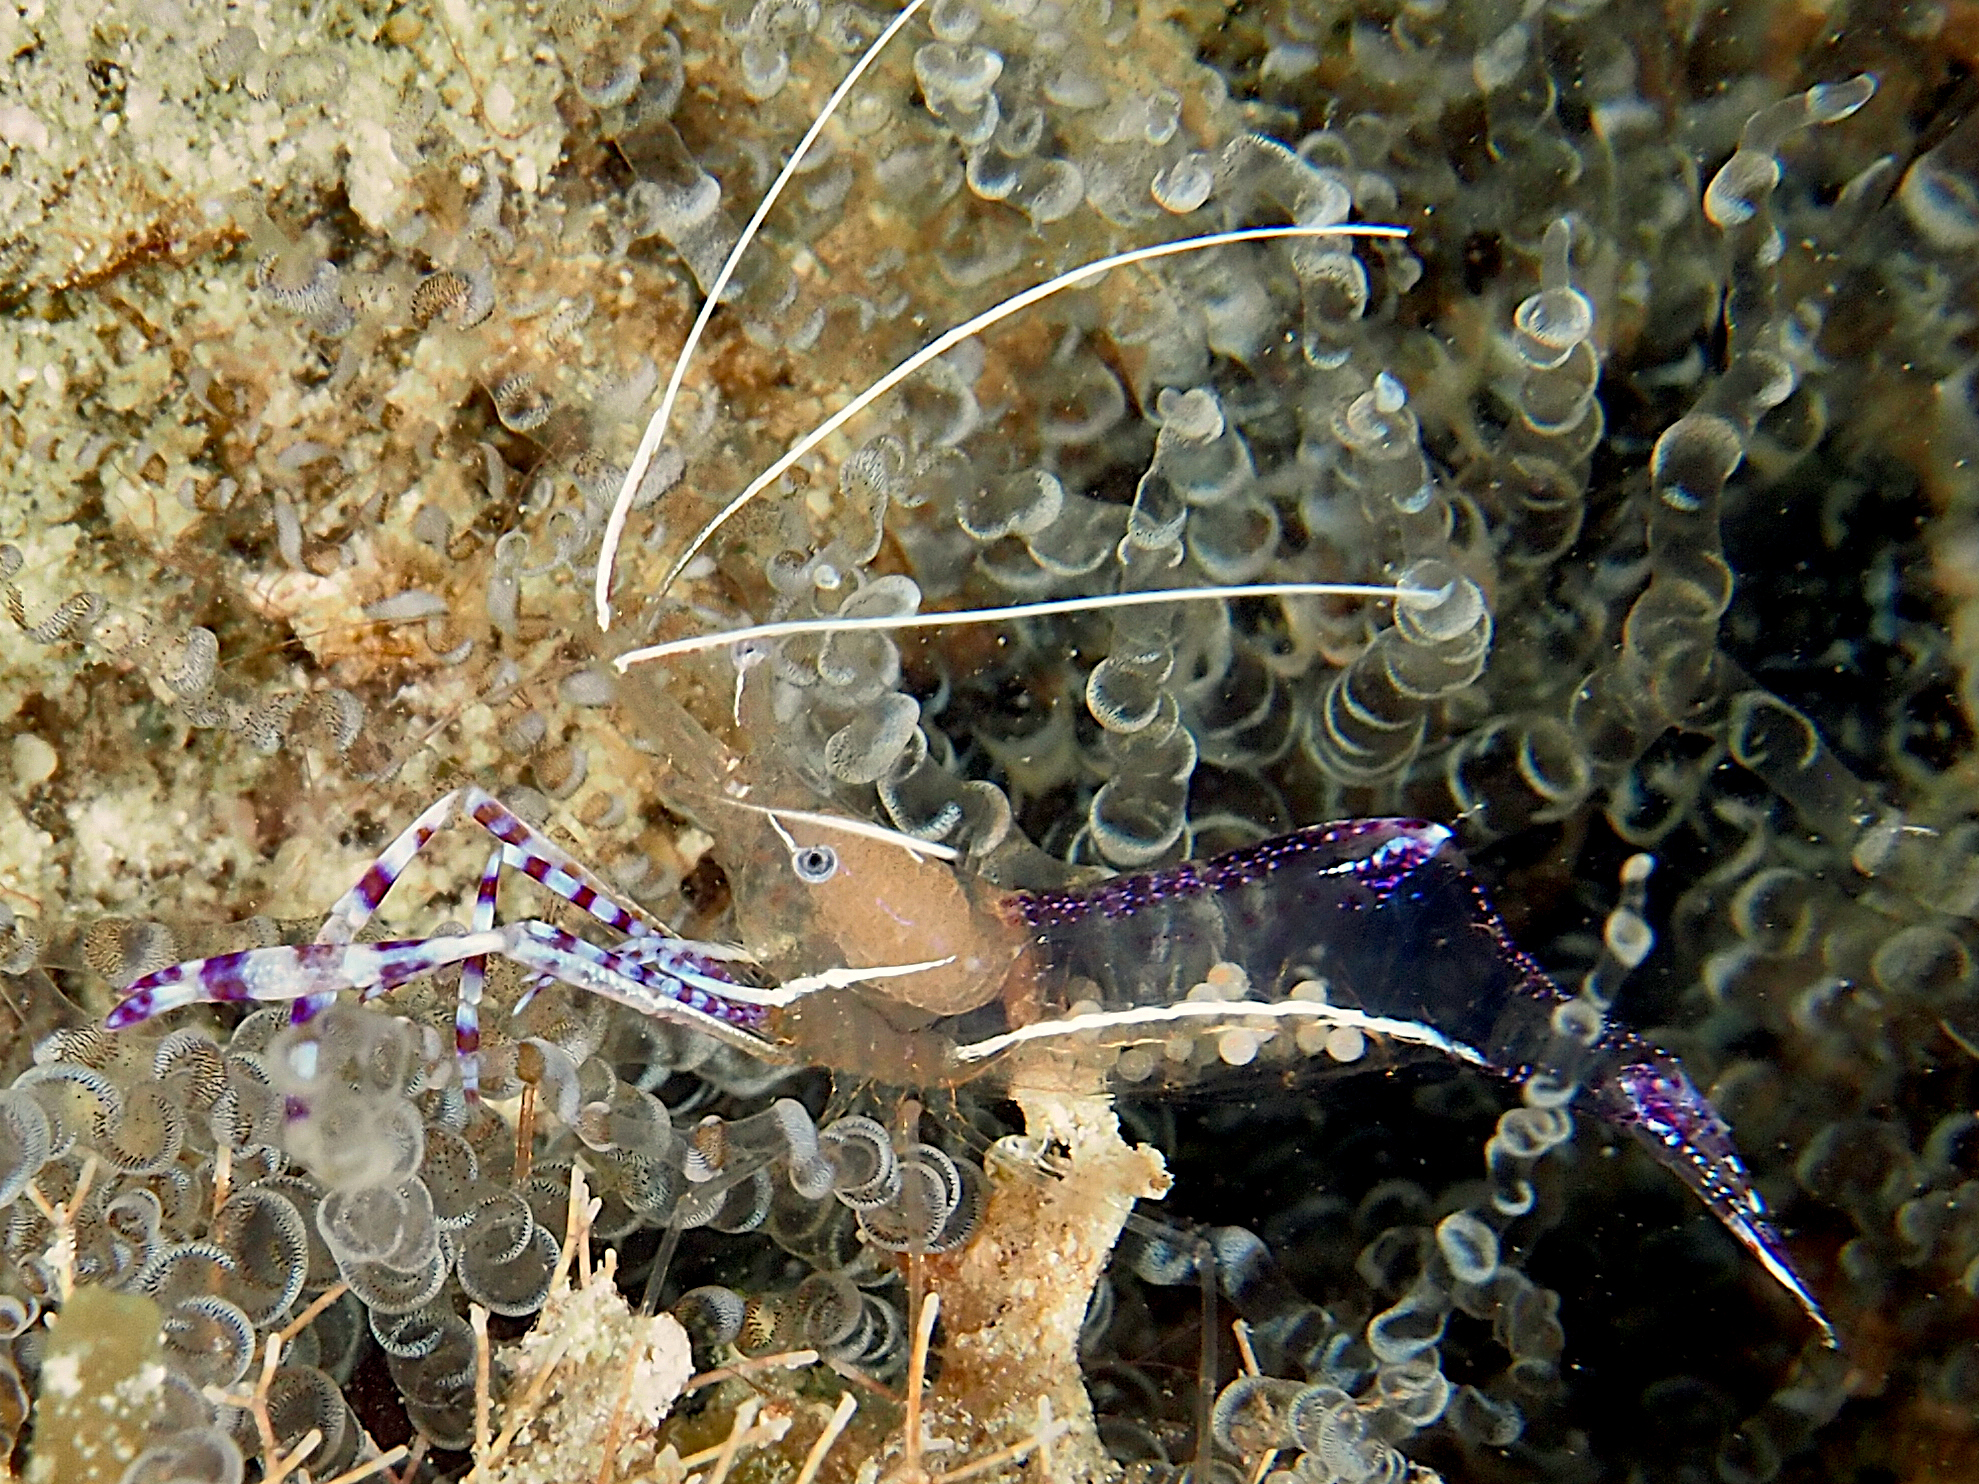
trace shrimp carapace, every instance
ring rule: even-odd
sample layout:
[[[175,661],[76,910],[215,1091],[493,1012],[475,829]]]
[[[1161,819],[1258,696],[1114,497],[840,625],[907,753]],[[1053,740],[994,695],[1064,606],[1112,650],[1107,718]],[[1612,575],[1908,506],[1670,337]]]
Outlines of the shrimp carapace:
[[[873,966],[945,959],[943,966],[887,981],[883,996],[942,1017],[965,1014],[997,998],[1029,939],[1022,923],[997,914],[984,898],[999,895],[960,876],[952,865],[896,844],[845,833],[812,823],[771,819],[790,840],[788,859],[750,861],[736,886],[736,925],[745,942],[781,939],[798,962]]]
[[[690,809],[723,841],[722,860],[732,888],[735,933],[767,970],[798,976],[820,966],[864,967],[941,961],[940,966],[889,979],[878,997],[940,1016],[962,1015],[997,999],[1030,937],[1024,924],[998,910],[1000,894],[974,873],[956,869],[954,849],[799,806],[801,782],[764,760],[746,767],[663,690],[634,678],[625,687],[643,730],[670,764],[667,788],[677,805]],[[759,723],[752,704],[744,713],[750,723]]]

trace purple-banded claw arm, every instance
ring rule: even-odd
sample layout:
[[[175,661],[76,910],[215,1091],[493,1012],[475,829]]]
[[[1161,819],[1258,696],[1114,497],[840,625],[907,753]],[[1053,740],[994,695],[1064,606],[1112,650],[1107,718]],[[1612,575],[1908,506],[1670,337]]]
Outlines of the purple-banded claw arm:
[[[361,991],[369,998],[447,965],[480,955],[506,955],[509,940],[503,931],[491,931],[437,938],[361,943],[314,943],[254,949],[172,965],[137,980],[104,1023],[114,1031],[170,1010],[195,1003],[226,1003],[246,1001],[285,1001],[346,990]]]

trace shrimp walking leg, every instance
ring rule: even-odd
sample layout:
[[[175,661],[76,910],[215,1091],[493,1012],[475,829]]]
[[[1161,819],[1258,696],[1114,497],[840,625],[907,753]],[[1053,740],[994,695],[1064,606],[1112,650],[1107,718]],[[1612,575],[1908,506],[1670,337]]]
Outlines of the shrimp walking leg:
[[[114,1030],[192,1003],[291,1000],[293,1022],[308,1021],[343,991],[358,991],[366,1000],[454,963],[463,965],[454,1036],[463,1084],[471,1097],[478,1092],[479,1010],[489,957],[503,957],[532,972],[535,979],[523,1002],[549,981],[571,984],[656,1016],[684,1023],[762,1056],[776,1056],[776,1047],[751,1031],[762,1022],[764,1005],[781,1002],[802,988],[768,991],[737,983],[725,965],[736,956],[731,949],[669,937],[657,923],[615,899],[597,877],[479,787],[470,786],[437,799],[388,845],[333,907],[312,943],[256,949],[171,965],[136,980],[105,1023]],[[448,824],[455,807],[499,842],[478,879],[471,931],[464,935],[367,943],[355,942],[414,857]],[[624,952],[603,948],[539,920],[495,926],[501,868],[517,870],[627,938]]]
[[[487,956],[477,955],[463,962],[455,1013],[456,1058],[465,1095],[470,1102],[479,1100],[479,1050],[481,1036],[479,1014],[487,968]],[[471,933],[490,932],[495,926],[500,873],[504,854],[498,850],[490,854],[477,885],[476,901],[471,924]]]

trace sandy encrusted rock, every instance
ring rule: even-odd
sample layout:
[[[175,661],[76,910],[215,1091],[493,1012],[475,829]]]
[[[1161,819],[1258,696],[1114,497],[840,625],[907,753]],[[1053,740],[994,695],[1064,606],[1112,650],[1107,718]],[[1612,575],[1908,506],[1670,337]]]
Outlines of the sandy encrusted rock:
[[[943,1300],[940,1377],[929,1392],[926,1427],[929,1466],[941,1469],[1024,1440],[1038,1430],[1045,1401],[1052,1418],[1072,1424],[1053,1444],[1049,1477],[1064,1484],[1119,1478],[1120,1471],[1099,1443],[1078,1360],[1078,1337],[1090,1298],[1135,1200],[1164,1196],[1171,1182],[1158,1151],[1124,1143],[1109,1098],[1020,1091],[1028,1132],[999,1146],[1015,1157],[989,1162],[993,1191],[983,1227],[973,1242],[952,1258],[929,1260],[929,1282]],[[1046,1149],[1065,1151],[1062,1178],[1040,1175],[1034,1157]]]
[[[484,1476],[489,1484],[550,1484],[597,1477],[608,1437],[616,1443],[617,1467],[608,1477],[631,1477],[654,1460],[654,1430],[671,1409],[693,1370],[688,1336],[671,1314],[636,1315],[605,1270],[580,1287],[554,1292],[528,1334],[501,1354],[511,1371],[510,1406],[519,1425],[512,1445]]]

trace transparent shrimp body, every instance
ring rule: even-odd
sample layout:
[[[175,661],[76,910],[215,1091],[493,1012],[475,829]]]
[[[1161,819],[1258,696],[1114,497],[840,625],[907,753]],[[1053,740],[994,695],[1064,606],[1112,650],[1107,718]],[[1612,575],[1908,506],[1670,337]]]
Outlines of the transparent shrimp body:
[[[954,1085],[992,1068],[1029,1083],[1091,1089],[1111,1070],[1138,1081],[1153,1073],[1152,1046],[1185,1071],[1210,1032],[1216,1061],[1243,1066],[1286,1027],[1300,1050],[1352,1061],[1369,1038],[1430,1049],[1520,1082],[1532,1110],[1566,1137],[1564,1105],[1585,1091],[1590,1109],[1638,1135],[1795,1297],[1832,1342],[1826,1319],[1785,1253],[1723,1121],[1673,1057],[1607,1020],[1600,998],[1566,996],[1511,940],[1443,825],[1404,819],[1363,819],[1303,829],[1200,862],[1096,882],[1031,890],[998,890],[954,848],[909,838],[857,819],[761,799],[789,796],[790,780],[756,784],[675,702],[649,691],[643,708],[684,802],[731,822],[740,949],[675,939],[614,898],[580,863],[472,785],[435,802],[371,865],[306,945],[250,950],[168,966],[136,980],[107,1023],[114,1030],[191,1002],[292,1000],[294,1021],[308,1020],[348,989],[367,999],[453,963],[463,966],[456,1036],[465,1089],[476,1087],[481,980],[492,958],[514,961],[540,985],[557,981],[714,1035],[747,1052],[910,1087]],[[452,817],[456,806],[498,842],[481,876],[472,928],[462,935],[365,943],[356,939],[406,865]],[[536,918],[496,926],[496,885],[501,870],[519,870],[622,938],[610,948]]]
[[[1536,1106],[1578,1095],[1590,1111],[1637,1136],[1797,1300],[1831,1345],[1834,1332],[1781,1243],[1726,1124],[1674,1057],[1606,1016],[1586,1020],[1587,999],[1568,995],[1514,943],[1444,825],[1405,819],[1361,819],[1295,831],[1222,856],[1079,889],[1010,894],[1005,908],[1032,929],[1035,949],[1024,958],[1037,1004],[1058,1005],[1082,987],[1100,1003],[1056,1022],[1044,1019],[956,1049],[963,1062],[1079,1040],[1117,1052],[1113,1067],[1138,1080],[1162,1065],[1181,1070],[1209,1061],[1248,1064],[1264,1039],[1290,1034],[1297,1049],[1352,1061],[1367,1037],[1427,1048],[1524,1085]],[[1176,1002],[1177,990],[1194,983],[1214,997]]]
[[[1298,830],[1218,857],[1074,888],[993,892],[955,876],[953,865],[862,837],[852,861],[815,881],[833,847],[789,837],[782,887],[763,874],[739,909],[804,924],[798,935],[848,953],[934,954],[968,963],[967,993],[945,1001],[912,975],[867,982],[781,1008],[771,1026],[800,1059],[886,1080],[953,1083],[990,1070],[1028,1085],[1097,1086],[1110,1074],[1131,1082],[1187,1079],[1209,1064],[1248,1065],[1266,1045],[1349,1063],[1372,1041],[1425,1049],[1496,1073],[1534,1093],[1546,1087],[1636,1135],[1797,1300],[1831,1344],[1834,1333],[1778,1237],[1726,1124],[1673,1056],[1606,1018],[1580,1019],[1586,1001],[1567,994],[1512,940],[1444,825],[1408,819],[1362,819]],[[931,940],[916,937],[916,924],[946,914]]]
[[[1031,994],[1042,1007],[1092,1002],[1126,1035],[1145,1043],[1188,1033],[1187,1019],[1162,1019],[1178,1001],[1199,1004],[1208,1033],[1216,1036],[1217,1004],[1277,1005],[1291,1035],[1300,1023],[1351,1028],[1420,1044],[1518,1078],[1537,1063],[1551,1035],[1550,1012],[1563,997],[1533,961],[1511,944],[1442,825],[1401,819],[1364,819],[1304,829],[1208,860],[1110,880],[1089,889],[1012,893],[1005,908],[1030,928],[1038,948]],[[1249,1061],[1247,1050],[1222,1060]]]

